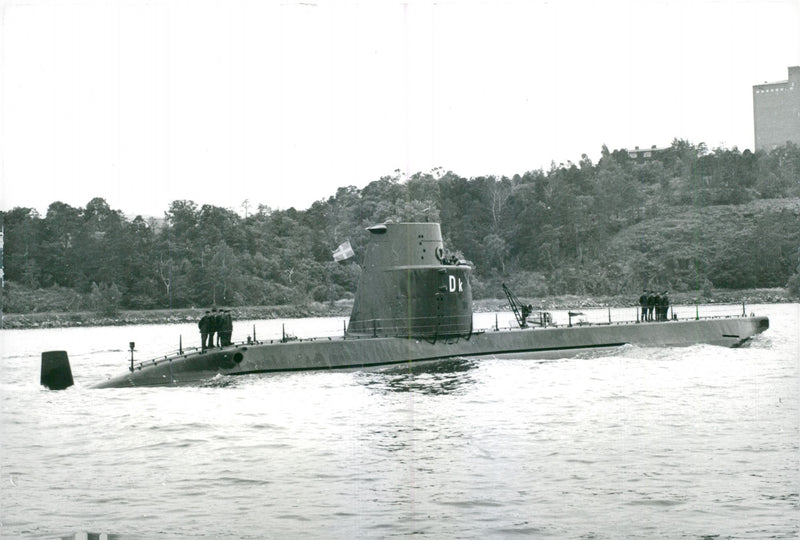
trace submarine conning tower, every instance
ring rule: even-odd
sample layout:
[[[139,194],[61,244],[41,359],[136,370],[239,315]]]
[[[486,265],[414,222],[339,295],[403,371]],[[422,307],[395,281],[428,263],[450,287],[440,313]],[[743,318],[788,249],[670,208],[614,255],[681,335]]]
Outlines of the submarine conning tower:
[[[347,332],[356,335],[432,338],[471,334],[472,329],[472,296],[469,280],[470,266],[465,262],[445,255],[439,223],[387,223],[367,228],[370,234],[365,254],[362,272],[351,315]]]

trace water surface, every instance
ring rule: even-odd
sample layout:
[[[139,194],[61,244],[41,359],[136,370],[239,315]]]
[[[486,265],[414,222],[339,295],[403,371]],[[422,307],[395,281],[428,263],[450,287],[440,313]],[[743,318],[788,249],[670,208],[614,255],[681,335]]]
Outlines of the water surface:
[[[195,325],[1,331],[0,377],[0,537],[56,538],[80,531],[109,532],[132,538],[290,538],[404,537],[419,533],[429,537],[674,538],[797,538],[800,523],[800,305],[748,306],[753,312],[770,315],[771,329],[741,349],[730,349],[701,345],[683,349],[626,347],[602,354],[552,360],[460,360],[410,367],[220,378],[199,387],[94,390],[88,386],[125,370],[128,341],[136,341],[137,359],[164,354],[197,338]],[[77,385],[59,393],[39,387],[39,352],[52,349],[68,349]],[[342,330],[342,318],[285,321],[286,329],[299,336],[337,335]],[[280,338],[282,321],[237,322],[237,336],[256,330],[258,338]],[[475,327],[494,325],[495,314],[478,314]],[[601,310],[586,315],[601,322],[607,314]],[[501,314],[498,324],[509,325],[509,314]]]

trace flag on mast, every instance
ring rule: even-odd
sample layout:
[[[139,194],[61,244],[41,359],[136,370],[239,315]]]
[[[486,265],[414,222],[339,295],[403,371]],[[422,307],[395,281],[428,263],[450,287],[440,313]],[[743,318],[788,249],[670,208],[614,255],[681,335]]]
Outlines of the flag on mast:
[[[338,247],[333,253],[333,258],[336,262],[340,262],[354,256],[354,252],[350,244],[349,240],[347,240],[338,246]]]

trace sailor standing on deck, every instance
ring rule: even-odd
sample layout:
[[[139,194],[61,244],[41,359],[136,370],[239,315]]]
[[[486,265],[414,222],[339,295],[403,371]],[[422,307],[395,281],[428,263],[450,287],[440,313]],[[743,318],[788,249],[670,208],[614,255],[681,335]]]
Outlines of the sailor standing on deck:
[[[647,311],[648,309],[647,318],[648,321],[652,321],[654,312],[655,304],[655,296],[653,291],[649,291],[647,298]]]
[[[217,313],[215,317],[215,328],[217,332],[217,346],[222,346],[224,343],[224,318],[223,311],[221,308]]]
[[[214,348],[214,336],[218,329],[216,308],[212,308],[211,313],[209,316],[208,343],[207,348]]]
[[[647,315],[647,293],[646,289],[643,289],[643,294],[639,297],[639,301],[641,309],[641,322],[645,322]]]
[[[669,309],[670,303],[668,295],[668,291],[664,291],[661,295],[661,299],[663,308],[663,320],[669,320]]]
[[[229,310],[225,309],[222,318],[222,328],[220,332],[222,345],[226,346],[231,344],[232,328],[232,317]]]
[[[661,321],[662,305],[660,294],[656,292],[654,296],[655,321]]]
[[[663,321],[662,315],[663,309],[663,300],[660,295],[661,294],[656,293],[655,316],[657,321]]]
[[[210,322],[210,312],[207,310],[202,318],[199,320],[198,325],[201,335],[201,349],[205,351]]]

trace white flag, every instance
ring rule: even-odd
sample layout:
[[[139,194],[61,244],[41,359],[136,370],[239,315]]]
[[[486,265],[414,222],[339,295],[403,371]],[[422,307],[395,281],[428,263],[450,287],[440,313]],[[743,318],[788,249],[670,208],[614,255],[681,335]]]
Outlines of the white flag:
[[[341,244],[333,253],[333,258],[336,262],[340,262],[354,256],[354,252],[348,240]]]

